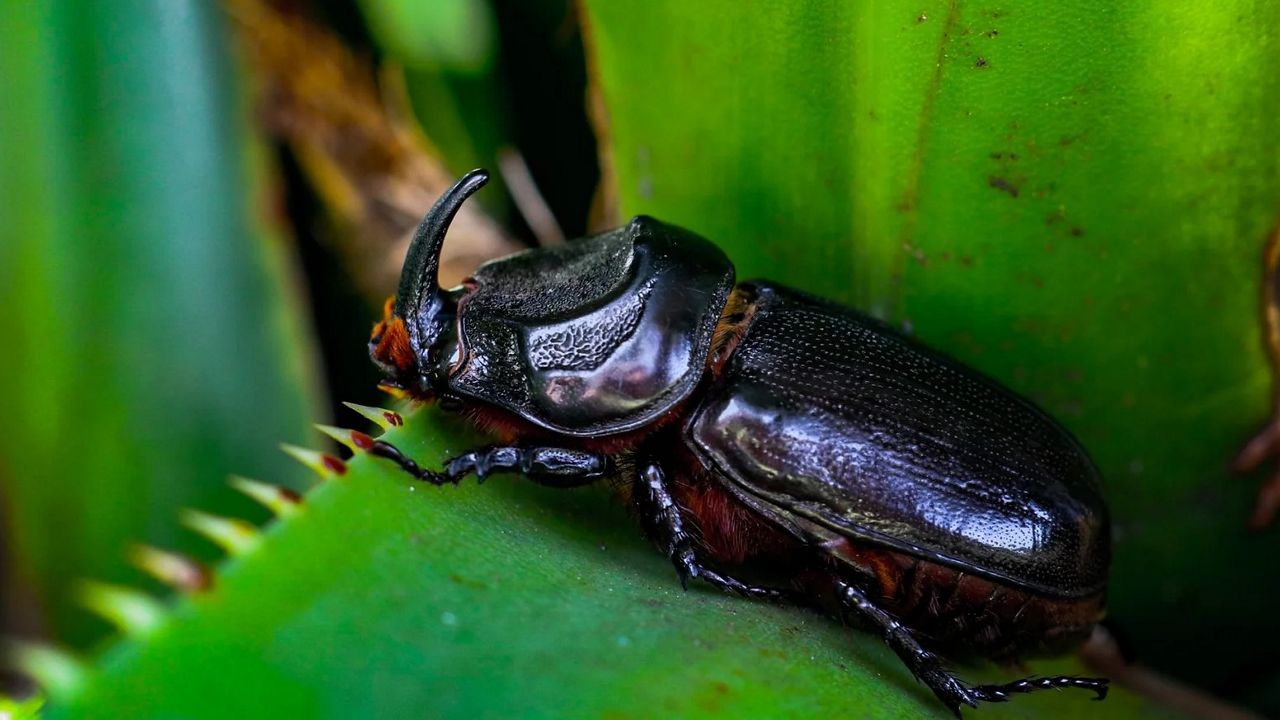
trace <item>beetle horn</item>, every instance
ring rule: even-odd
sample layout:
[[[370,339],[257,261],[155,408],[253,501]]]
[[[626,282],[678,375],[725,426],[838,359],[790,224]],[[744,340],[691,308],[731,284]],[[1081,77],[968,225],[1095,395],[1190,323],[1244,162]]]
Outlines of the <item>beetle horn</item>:
[[[420,222],[415,232],[405,259],[394,306],[394,314],[402,318],[421,317],[423,313],[430,310],[429,305],[442,301],[438,280],[439,257],[448,227],[464,202],[488,182],[489,174],[485,169],[475,169],[465,175],[445,192]]]

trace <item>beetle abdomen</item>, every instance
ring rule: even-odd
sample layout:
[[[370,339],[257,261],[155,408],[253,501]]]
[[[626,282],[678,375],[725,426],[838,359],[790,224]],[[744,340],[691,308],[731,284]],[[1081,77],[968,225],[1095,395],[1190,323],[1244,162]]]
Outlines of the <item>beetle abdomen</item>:
[[[1080,646],[1103,615],[1104,592],[1078,598],[1049,597],[895,550],[849,540],[826,544],[823,550],[874,578],[875,595],[881,608],[895,616],[903,624],[921,633],[932,645],[974,652],[993,659],[1020,660],[1031,656],[1060,654]]]
[[[812,562],[812,547],[779,529],[733,495],[715,475],[685,461],[679,449],[669,457],[678,471],[673,479],[677,501],[694,521],[700,552],[717,567],[737,572],[774,572],[786,568],[785,581],[804,588],[816,599],[829,591],[834,576],[865,586],[878,605],[936,647],[974,653],[997,660],[1015,660],[1070,651],[1083,642],[1103,614],[1104,592],[1080,598],[1050,597],[882,546],[836,536],[821,540],[821,554],[838,562]]]
[[[687,435],[695,451],[730,481],[738,495],[756,510],[799,536],[812,536],[815,526],[1048,597],[1085,599],[1103,591],[1109,562],[1109,527],[1095,469],[1074,438],[1035,407],[993,381],[942,356],[853,311],[774,286],[758,284],[755,318],[720,377],[691,417]]]

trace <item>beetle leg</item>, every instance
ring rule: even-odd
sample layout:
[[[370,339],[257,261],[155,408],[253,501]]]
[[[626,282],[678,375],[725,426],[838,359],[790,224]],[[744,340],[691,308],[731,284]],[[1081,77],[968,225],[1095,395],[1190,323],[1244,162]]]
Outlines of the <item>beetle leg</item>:
[[[640,471],[635,495],[642,514],[649,519],[659,535],[659,541],[675,566],[682,585],[687,590],[689,578],[699,578],[723,591],[732,592],[747,598],[779,601],[789,599],[788,594],[782,590],[752,585],[715,571],[703,565],[698,559],[693,537],[685,528],[681,510],[668,489],[665,474],[656,463],[647,463]]]
[[[1002,685],[967,686],[945,669],[939,657],[923,647],[910,631],[891,615],[870,601],[860,589],[842,580],[836,580],[836,590],[842,605],[876,626],[882,632],[885,642],[899,657],[917,679],[927,685],[941,701],[959,717],[961,703],[975,708],[978,702],[1003,702],[1008,700],[1010,694],[1071,687],[1093,690],[1098,701],[1107,695],[1108,680],[1099,678],[1056,677],[1044,678],[1028,678]]]
[[[1109,688],[1109,680],[1105,678],[1092,678],[1068,676],[1041,677],[1030,677],[1002,685],[978,685],[969,689],[979,700],[989,702],[1005,702],[1012,693],[1027,693],[1043,690],[1067,688],[1078,688],[1095,692],[1094,700],[1103,700],[1107,696]]]
[[[587,484],[605,476],[612,466],[605,455],[570,449],[545,447],[525,448],[510,446],[490,446],[465,453],[446,461],[444,472],[438,472],[423,468],[393,445],[379,440],[369,449],[370,453],[393,461],[406,472],[418,479],[435,485],[456,484],[468,475],[473,473],[481,483],[491,474],[504,472],[521,473],[540,484],[563,488]]]

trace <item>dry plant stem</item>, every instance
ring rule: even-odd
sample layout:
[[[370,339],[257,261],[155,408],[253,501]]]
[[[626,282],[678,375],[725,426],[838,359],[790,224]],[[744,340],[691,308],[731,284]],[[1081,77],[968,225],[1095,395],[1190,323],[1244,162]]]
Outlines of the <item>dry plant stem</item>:
[[[1280,269],[1280,222],[1269,233],[1264,249],[1262,293],[1262,310],[1264,325],[1264,343],[1271,361],[1274,375],[1280,377],[1280,278],[1276,277]],[[1280,458],[1280,390],[1272,390],[1276,397],[1272,417],[1264,428],[1248,442],[1234,460],[1233,467],[1238,472],[1251,471],[1269,459]],[[1271,524],[1280,510],[1280,467],[1277,467],[1259,490],[1249,525],[1252,529],[1259,530]]]
[[[517,207],[537,238],[539,245],[544,247],[563,244],[566,239],[554,215],[542,196],[522,154],[514,148],[505,148],[498,154],[499,169]]]
[[[1189,717],[1204,720],[1262,720],[1261,716],[1217,698],[1170,678],[1142,665],[1128,663],[1123,659],[1115,641],[1105,629],[1098,627],[1079,654],[1086,666],[1096,672],[1110,677],[1115,683]]]
[[[370,59],[356,54],[331,33],[308,19],[276,10],[268,0],[224,0],[242,48],[252,68],[259,113],[268,129],[288,144],[319,196],[344,228],[342,250],[370,299],[379,300],[398,275],[411,232],[423,213],[454,180],[412,117],[399,69],[388,65],[379,76]],[[451,231],[451,241],[442,262],[441,280],[449,285],[459,282],[480,262],[522,249],[496,222],[472,206],[460,211]]]

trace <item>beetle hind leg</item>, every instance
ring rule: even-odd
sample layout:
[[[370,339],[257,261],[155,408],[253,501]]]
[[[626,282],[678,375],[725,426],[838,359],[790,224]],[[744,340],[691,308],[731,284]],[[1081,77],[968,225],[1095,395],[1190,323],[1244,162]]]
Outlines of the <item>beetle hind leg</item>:
[[[1069,676],[1059,676],[1055,677],[1030,677],[1009,683],[997,685],[979,685],[968,689],[980,700],[986,702],[1003,702],[1008,700],[1011,694],[1036,692],[1042,690],[1075,688],[1094,691],[1095,695],[1094,700],[1102,700],[1106,698],[1109,688],[1109,680],[1102,678],[1092,678]]]
[[[681,509],[670,492],[665,474],[657,464],[650,462],[641,466],[637,479],[635,497],[640,510],[658,534],[658,540],[677,570],[683,587],[687,590],[689,578],[699,578],[721,590],[749,598],[777,601],[793,600],[790,594],[783,590],[753,585],[711,569],[700,563],[693,535],[686,529]]]
[[[1065,688],[1079,688],[1095,691],[1098,701],[1107,695],[1108,683],[1107,679],[1069,677],[1027,678],[1006,684],[967,686],[945,668],[938,656],[922,646],[909,629],[888,613],[873,603],[859,588],[842,580],[836,580],[837,595],[845,608],[873,624],[881,631],[885,642],[899,657],[917,679],[926,685],[959,718],[961,705],[976,707],[979,702],[1005,702],[1013,694]]]

